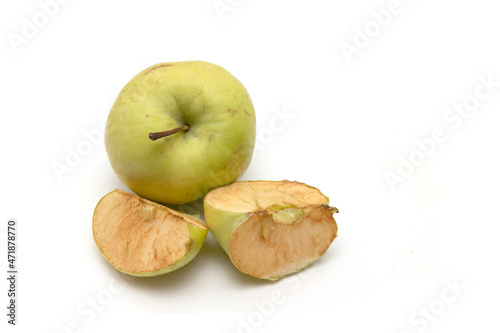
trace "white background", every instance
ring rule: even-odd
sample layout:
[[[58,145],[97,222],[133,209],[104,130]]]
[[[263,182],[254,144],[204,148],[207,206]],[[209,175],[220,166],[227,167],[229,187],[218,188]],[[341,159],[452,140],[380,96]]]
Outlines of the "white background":
[[[1,278],[2,330],[25,332],[301,332],[310,330],[336,332],[499,332],[500,295],[498,261],[500,163],[499,159],[500,53],[498,5],[492,0],[457,1],[401,0],[399,4],[389,1],[229,1],[67,1],[3,1],[0,7],[0,71],[1,199],[0,203],[2,269],[6,272],[6,223],[11,217],[18,221],[18,326],[6,325],[7,281]],[[101,136],[95,134],[89,150],[61,176],[53,170],[56,163],[66,164],[70,151],[90,145],[86,133],[97,133],[121,87],[139,71],[160,61],[203,60],[222,65],[244,83],[252,98],[257,112],[259,149],[243,179],[298,180],[320,188],[341,212],[336,216],[340,234],[326,254],[303,273],[270,283],[239,274],[210,234],[196,259],[179,271],[157,278],[130,279],[115,271],[100,255],[91,236],[92,211],[100,198],[115,188],[127,190],[110,167]],[[450,111],[466,102],[472,110],[464,117]],[[429,144],[435,130],[441,133],[441,142]],[[388,173],[401,178],[391,187],[386,178]],[[416,142],[428,142],[426,156]],[[226,11],[216,10],[214,3],[225,5]],[[393,12],[389,18],[381,14],[389,7]],[[344,53],[348,43],[357,53]],[[42,3],[56,3],[44,11]],[[488,89],[480,79],[492,81]],[[37,23],[36,32],[26,26]]]

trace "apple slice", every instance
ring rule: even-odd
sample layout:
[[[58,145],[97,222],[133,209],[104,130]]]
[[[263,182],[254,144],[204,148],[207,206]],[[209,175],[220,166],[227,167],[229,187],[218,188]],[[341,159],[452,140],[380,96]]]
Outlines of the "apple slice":
[[[200,219],[186,214],[181,213],[159,204],[129,193],[119,190],[114,190],[102,198],[96,206],[93,217],[93,234],[96,245],[105,258],[119,271],[136,276],[154,276],[168,273],[185,265],[195,257],[203,245],[208,229]]]
[[[316,188],[299,182],[283,181],[241,181],[208,192],[204,200],[205,217],[209,228],[214,237],[224,249],[235,266],[243,273],[262,279],[276,280],[286,275],[299,271],[324,254],[337,235],[338,228],[332,214],[339,211],[329,205],[329,199]]]

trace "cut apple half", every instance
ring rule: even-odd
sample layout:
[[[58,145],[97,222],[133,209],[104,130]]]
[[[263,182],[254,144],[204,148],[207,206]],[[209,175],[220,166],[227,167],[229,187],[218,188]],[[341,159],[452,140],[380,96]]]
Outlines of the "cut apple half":
[[[119,190],[114,190],[102,198],[96,206],[93,217],[93,236],[96,244],[100,251],[110,264],[119,271],[135,276],[154,276],[164,274],[176,270],[191,261],[199,252],[204,242],[208,229],[202,221],[196,217],[178,212],[167,207],[130,193]]]
[[[224,249],[235,266],[243,273],[262,279],[276,280],[286,275],[299,271],[324,254],[336,237],[338,228],[333,215],[339,211],[335,208],[329,206],[329,199],[316,188],[303,183],[288,181],[241,181],[210,191],[204,199],[205,218],[209,228],[214,237]]]

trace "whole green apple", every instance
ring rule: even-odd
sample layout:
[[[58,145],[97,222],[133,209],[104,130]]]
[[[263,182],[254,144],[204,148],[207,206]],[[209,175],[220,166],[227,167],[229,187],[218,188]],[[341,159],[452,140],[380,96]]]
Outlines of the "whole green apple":
[[[212,189],[235,181],[247,170],[252,157],[255,143],[256,127],[255,111],[247,90],[234,76],[220,66],[202,61],[187,61],[156,64],[140,72],[120,92],[109,114],[105,131],[105,146],[112,167],[120,179],[135,193],[145,198],[164,204],[184,204],[202,197]]]

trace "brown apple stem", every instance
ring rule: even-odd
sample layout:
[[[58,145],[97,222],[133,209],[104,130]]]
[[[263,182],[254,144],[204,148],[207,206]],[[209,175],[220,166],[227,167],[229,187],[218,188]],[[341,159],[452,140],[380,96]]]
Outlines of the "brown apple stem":
[[[150,133],[149,134],[149,138],[154,141],[155,140],[177,133],[181,131],[185,131],[189,130],[189,126],[187,125],[182,125],[180,127],[165,131]]]

